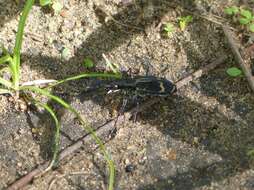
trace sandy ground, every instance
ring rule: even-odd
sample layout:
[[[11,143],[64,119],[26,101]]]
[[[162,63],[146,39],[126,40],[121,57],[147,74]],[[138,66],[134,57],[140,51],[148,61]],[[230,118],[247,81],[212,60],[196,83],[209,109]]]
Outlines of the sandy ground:
[[[243,77],[231,78],[225,72],[228,67],[236,66],[220,26],[207,20],[196,17],[184,32],[177,29],[177,17],[190,14],[185,10],[193,11],[197,14],[215,14],[223,17],[223,8],[231,2],[215,0],[189,1],[177,1],[177,8],[173,2],[164,0],[150,1],[128,1],[114,0],[110,1],[88,0],[84,1],[64,0],[64,11],[60,16],[38,6],[34,6],[28,19],[22,52],[22,81],[41,79],[60,79],[83,72],[90,72],[82,66],[84,58],[90,57],[96,64],[96,68],[105,68],[105,61],[102,57],[103,52],[114,63],[118,64],[123,71],[131,70],[141,75],[149,74],[177,81],[214,59],[224,54],[229,56],[228,60],[219,67],[201,78],[178,90],[177,94],[165,99],[138,115],[137,123],[125,120],[124,125],[118,126],[115,136],[105,144],[115,162],[117,171],[115,190],[126,190],[213,189],[254,189],[254,180],[253,159],[246,154],[254,148],[254,97]],[[10,184],[33,169],[37,165],[50,158],[53,128],[48,115],[41,110],[30,109],[26,112],[16,111],[10,97],[0,96],[1,111],[0,116],[0,189],[4,189]],[[57,170],[50,172],[41,178],[36,179],[24,189],[31,190],[47,189],[52,180],[57,179],[51,189],[72,190],[84,189],[95,190],[105,189],[107,172],[102,153],[85,145],[83,149],[65,159]],[[124,97],[116,95],[112,97],[103,92],[84,94],[85,98],[80,99],[80,94],[88,84],[93,84],[96,80],[83,80],[72,82],[54,89],[54,93],[60,95],[80,112],[92,126],[99,126],[115,116]],[[19,14],[23,4],[17,5],[11,0],[0,0],[0,41],[11,51],[14,45]],[[56,106],[62,125],[62,148],[85,135],[84,131],[80,128],[73,115]],[[160,25],[168,22],[175,23],[176,29],[169,38],[162,34]],[[64,58],[61,53],[66,47],[69,53]]]

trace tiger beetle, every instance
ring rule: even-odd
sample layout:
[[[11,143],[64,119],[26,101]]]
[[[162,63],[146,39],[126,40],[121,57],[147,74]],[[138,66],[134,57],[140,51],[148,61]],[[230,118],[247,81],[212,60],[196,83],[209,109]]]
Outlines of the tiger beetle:
[[[168,97],[177,91],[176,85],[167,79],[153,76],[137,76],[133,77],[125,77],[121,79],[112,81],[99,81],[99,83],[88,87],[85,93],[94,91],[95,90],[102,90],[107,92],[107,94],[111,94],[117,92],[119,92],[124,95],[122,105],[119,112],[118,116],[124,113],[127,104],[127,100],[130,98],[136,105],[137,112],[134,115],[134,122],[136,121],[136,117],[139,107],[139,103],[143,98],[150,97]]]
[[[107,91],[107,95],[115,92],[119,92],[123,94],[124,98],[118,116],[124,113],[127,103],[128,96],[129,98],[130,96],[134,103],[135,101],[137,111],[134,115],[134,122],[136,121],[136,117],[139,107],[139,105],[140,99],[148,97],[168,97],[178,90],[176,89],[176,85],[174,84],[170,81],[164,78],[161,78],[153,76],[137,76],[133,77],[127,77],[117,80],[111,81],[107,81],[101,83],[97,86],[96,84],[93,88],[88,88],[88,92],[89,91],[97,89],[101,89]]]
[[[108,93],[119,91],[124,91],[128,94],[131,94],[138,97],[155,96],[165,97],[169,96],[175,92],[176,92],[176,87],[173,83],[166,79],[152,76],[138,76],[136,77],[117,80],[105,85],[105,89],[108,90]]]

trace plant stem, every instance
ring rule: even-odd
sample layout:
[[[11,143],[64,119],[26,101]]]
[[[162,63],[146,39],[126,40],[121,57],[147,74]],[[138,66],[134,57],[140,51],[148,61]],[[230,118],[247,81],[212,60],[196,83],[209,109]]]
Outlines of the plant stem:
[[[12,61],[12,59],[10,55],[5,55],[5,56],[0,58],[0,64],[4,64],[4,63]]]
[[[33,5],[35,0],[27,0],[21,16],[20,19],[18,27],[18,31],[17,31],[15,44],[13,56],[13,61],[10,63],[11,71],[12,69],[14,89],[17,90],[19,89],[20,71],[20,53],[22,44],[24,29],[27,18],[30,11]]]
[[[0,95],[3,94],[11,94],[11,90],[10,92],[9,90],[0,88]]]
[[[111,78],[115,78],[119,79],[123,76],[119,73],[120,74],[116,74],[100,73],[85,73],[83,74],[82,74],[75,76],[64,79],[57,82],[56,83],[49,86],[46,88],[50,88],[63,83],[68,81],[75,80],[82,78],[93,77],[98,77]]]
[[[109,183],[108,188],[109,190],[113,190],[115,174],[115,168],[113,160],[111,158],[110,154],[109,154],[100,138],[97,136],[93,128],[87,124],[80,114],[69,104],[62,99],[57,96],[53,95],[48,91],[44,89],[39,88],[34,86],[22,86],[21,89],[24,90],[32,91],[36,93],[40,94],[52,99],[76,115],[76,116],[82,124],[83,128],[88,132],[99,146],[100,150],[104,155],[104,157],[108,164],[109,172]]]
[[[41,106],[42,107],[50,114],[53,119],[54,120],[56,129],[54,137],[54,148],[53,157],[51,162],[48,167],[45,171],[46,172],[52,168],[53,167],[57,165],[58,160],[58,156],[60,148],[60,124],[57,118],[55,113],[54,112],[51,107],[50,107],[46,104],[44,104],[36,100],[35,105]]]

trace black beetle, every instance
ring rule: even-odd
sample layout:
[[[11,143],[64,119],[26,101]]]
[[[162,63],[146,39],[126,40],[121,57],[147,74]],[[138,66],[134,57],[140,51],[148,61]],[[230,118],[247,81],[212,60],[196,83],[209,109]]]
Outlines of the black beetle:
[[[126,91],[128,93],[132,93],[136,95],[141,97],[148,96],[158,96],[165,97],[169,96],[175,92],[176,92],[177,88],[176,87],[173,83],[166,79],[152,76],[138,76],[136,77],[117,80],[105,85],[105,89],[108,90],[109,93],[117,91],[122,90]]]

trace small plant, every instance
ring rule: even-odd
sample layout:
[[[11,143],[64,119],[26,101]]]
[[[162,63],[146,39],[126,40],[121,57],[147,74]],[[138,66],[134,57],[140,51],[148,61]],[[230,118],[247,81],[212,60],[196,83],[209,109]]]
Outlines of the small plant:
[[[84,61],[83,66],[88,69],[95,67],[94,66],[94,62],[89,58],[85,58]]]
[[[247,156],[252,160],[254,160],[254,149],[249,149],[251,150],[247,151]]]
[[[167,35],[169,38],[170,36],[175,29],[174,25],[171,23],[166,23],[163,29],[164,33],[165,31]]]
[[[229,76],[233,77],[237,77],[242,75],[242,71],[239,69],[235,67],[230,67],[232,68],[228,68],[226,72]]]
[[[193,17],[191,15],[187,15],[189,16],[181,17],[179,19],[179,26],[182,31],[184,31],[189,23],[193,21]]]
[[[239,8],[235,6],[231,6],[233,7],[228,7],[224,9],[224,12],[228,15],[232,15],[232,16],[237,14],[239,12]]]
[[[66,109],[73,113],[80,122],[82,127],[88,132],[99,146],[100,150],[103,154],[109,168],[109,176],[108,189],[111,190],[113,189],[115,173],[114,163],[110,155],[101,140],[98,138],[93,129],[78,112],[69,104],[59,97],[52,94],[51,93],[50,89],[55,86],[72,80],[76,80],[87,77],[122,78],[121,74],[117,71],[113,70],[114,73],[84,73],[71,77],[61,80],[40,80],[30,81],[20,84],[20,78],[21,62],[20,58],[25,24],[29,13],[33,5],[35,0],[27,0],[19,21],[15,44],[13,54],[11,54],[2,46],[3,53],[0,59],[0,95],[7,94],[12,95],[16,101],[22,96],[29,103],[30,103],[43,108],[50,114],[53,119],[55,123],[56,129],[54,139],[54,152],[52,160],[50,164],[47,169],[48,170],[50,169],[58,163],[58,155],[60,147],[60,124],[56,115],[52,108],[48,105],[44,103],[40,102],[40,97],[43,96],[48,98],[54,101],[62,106]],[[40,0],[40,5],[48,5],[52,3],[50,0]],[[6,73],[12,78],[6,79],[2,76]],[[41,88],[37,85],[42,84],[49,85],[45,88]],[[87,60],[86,62],[87,66],[92,66]]]
[[[190,15],[182,17],[179,18],[179,26],[182,32],[183,31],[184,31],[189,23],[193,21],[193,17]],[[168,36],[166,37],[170,37],[175,30],[176,29],[174,25],[175,24],[173,24],[169,22],[165,24],[164,24],[163,28],[163,32]]]
[[[40,5],[43,6],[51,6],[55,13],[60,13],[63,8],[63,5],[57,0],[40,0]]]
[[[233,16],[233,19],[236,20],[242,25],[247,27],[249,31],[254,32],[254,16],[252,12],[246,9],[235,7],[237,6],[231,6],[233,7],[228,7],[224,9],[225,14],[232,16]]]
[[[46,6],[52,4],[52,0],[40,0],[40,5],[42,6]]]

